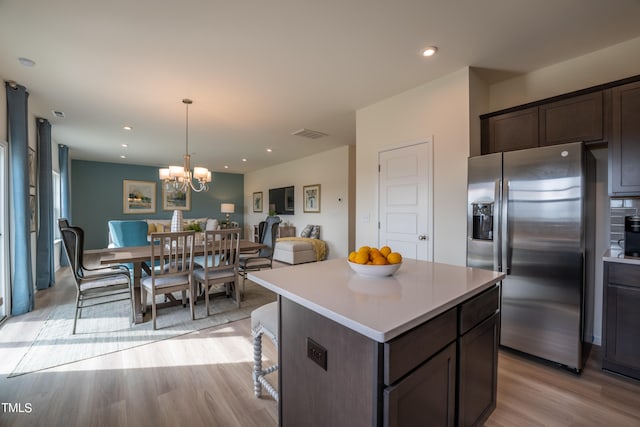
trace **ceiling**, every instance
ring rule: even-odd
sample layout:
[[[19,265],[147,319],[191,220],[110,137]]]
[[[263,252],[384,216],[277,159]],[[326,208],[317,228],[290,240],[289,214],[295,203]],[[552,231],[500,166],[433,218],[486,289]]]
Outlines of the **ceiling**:
[[[189,152],[193,155],[192,165],[202,165],[218,172],[245,173],[355,142],[355,111],[467,66],[480,68],[486,81],[524,73],[640,36],[640,2],[636,0],[551,0],[541,1],[495,0],[288,0],[256,1],[185,0],[178,2],[151,0],[0,0],[0,77],[27,86],[31,112],[51,120],[53,141],[69,145],[71,158],[157,166],[181,163],[185,148],[185,97],[194,100],[189,110]],[[327,137],[311,139],[290,135],[301,128],[324,132]],[[433,58],[422,58],[420,51],[431,44],[440,48]],[[20,56],[36,61],[32,68],[19,64]],[[53,117],[52,110],[64,112],[65,118]],[[134,127],[131,131],[122,130],[125,124]]]

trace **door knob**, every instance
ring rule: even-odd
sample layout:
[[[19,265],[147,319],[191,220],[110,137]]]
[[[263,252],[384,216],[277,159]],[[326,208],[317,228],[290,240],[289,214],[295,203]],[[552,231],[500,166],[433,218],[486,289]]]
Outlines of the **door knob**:
[[[425,241],[423,240],[427,240],[427,236],[423,234],[418,236],[418,240]]]

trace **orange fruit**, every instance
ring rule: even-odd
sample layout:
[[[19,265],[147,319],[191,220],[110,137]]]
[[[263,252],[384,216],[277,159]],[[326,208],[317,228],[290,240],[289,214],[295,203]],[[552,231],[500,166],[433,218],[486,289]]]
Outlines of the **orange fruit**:
[[[400,253],[395,252],[391,252],[387,257],[387,261],[391,264],[398,264],[402,262],[402,257]]]
[[[362,252],[367,253],[367,256],[370,249],[370,247],[368,246],[361,246],[358,250],[358,252]]]
[[[349,261],[354,262],[355,258],[357,254],[357,252],[354,251],[350,252],[350,253],[348,257]]]
[[[382,256],[382,254],[375,248],[371,248],[369,251],[369,256],[370,260],[373,260],[374,258]]]
[[[369,261],[368,257],[368,253],[359,251],[354,258],[353,262],[360,264],[365,264]]]
[[[379,249],[381,250],[379,250],[382,255],[386,257],[392,252],[391,248],[388,246],[384,246]]]
[[[380,257],[376,257],[372,260],[372,264],[375,265],[384,265],[388,264],[388,263],[385,257],[379,256]]]

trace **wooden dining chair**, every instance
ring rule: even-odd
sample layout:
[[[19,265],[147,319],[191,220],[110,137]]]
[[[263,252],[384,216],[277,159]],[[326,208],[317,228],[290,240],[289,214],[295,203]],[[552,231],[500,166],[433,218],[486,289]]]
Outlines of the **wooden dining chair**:
[[[203,257],[197,257],[196,262],[203,267],[194,270],[194,279],[196,283],[204,288],[207,316],[210,316],[210,304],[209,297],[212,288],[217,285],[224,285],[227,297],[233,292],[237,307],[240,308],[240,295],[238,279],[238,268],[240,256],[240,237],[241,229],[236,228],[213,231],[206,231],[204,240],[205,248],[205,252]]]
[[[150,275],[142,278],[140,282],[141,288],[141,300],[144,308],[146,304],[147,294],[151,294],[153,329],[156,330],[157,308],[156,295],[182,291],[183,306],[186,306],[186,294],[189,293],[189,302],[192,320],[195,320],[194,309],[194,299],[195,295],[193,281],[195,231],[186,231],[184,232],[151,233],[151,265],[156,266],[150,270]]]

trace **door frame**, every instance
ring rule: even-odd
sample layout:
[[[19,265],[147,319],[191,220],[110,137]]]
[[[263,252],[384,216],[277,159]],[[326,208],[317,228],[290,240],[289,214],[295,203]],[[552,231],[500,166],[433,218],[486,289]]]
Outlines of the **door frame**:
[[[427,221],[426,219],[427,228],[426,232],[427,236],[427,261],[433,262],[434,256],[434,207],[433,203],[434,197],[434,160],[433,136],[412,141],[408,141],[394,145],[384,146],[379,149],[377,154],[378,168],[380,168],[380,161],[382,153],[414,146],[422,144],[426,144],[427,148],[428,186],[427,193]],[[381,245],[380,227],[381,215],[381,198],[380,169],[378,169],[378,173],[377,210],[378,221],[377,232],[377,245]]]

